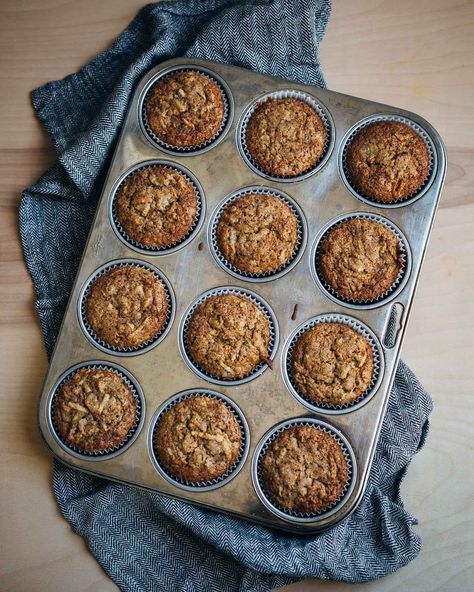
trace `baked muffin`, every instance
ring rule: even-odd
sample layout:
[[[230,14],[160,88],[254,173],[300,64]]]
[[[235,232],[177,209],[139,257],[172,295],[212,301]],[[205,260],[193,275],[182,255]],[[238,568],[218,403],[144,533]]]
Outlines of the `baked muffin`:
[[[343,493],[348,479],[349,469],[341,447],[332,436],[314,427],[307,425],[295,425],[278,434],[268,447],[260,463],[261,473],[265,492],[276,505],[291,512],[302,513],[317,513],[327,509],[337,501]]]
[[[189,482],[203,482],[222,477],[232,466],[239,456],[241,437],[241,428],[234,414],[222,401],[205,396],[196,396],[177,403],[160,420],[155,433],[154,449],[160,464],[176,478]]]
[[[239,269],[249,273],[260,274],[275,271],[289,261],[294,253],[298,237],[298,223],[296,217],[288,206],[275,196],[262,194],[247,194],[237,199],[226,207],[220,218],[216,233],[218,246],[225,259]]]
[[[113,268],[98,278],[91,287],[85,304],[85,317],[87,322],[98,337],[108,344],[120,348],[133,348],[141,345],[157,335],[163,328],[167,320],[169,309],[167,291],[163,283],[149,270],[133,265],[126,265]]]
[[[125,441],[137,418],[137,402],[131,390],[121,377],[111,370],[90,368],[81,368],[68,379],[59,390],[54,400],[54,425],[57,432],[62,441],[82,452],[89,453],[95,453],[115,448]]]
[[[186,180],[185,176],[177,170],[161,166],[151,166],[138,171],[124,181],[117,194],[116,201],[116,216],[129,238],[146,247],[157,248],[170,246],[178,242],[188,234],[194,225],[196,219],[198,200],[196,192],[192,184]]]
[[[162,141],[173,146],[182,147],[189,147],[196,146],[212,139],[219,131],[223,123],[225,112],[225,105],[223,95],[221,90],[215,81],[195,71],[186,70],[176,72],[157,81],[148,92],[145,103],[145,111],[148,125],[154,134]]]
[[[371,383],[373,374],[373,351],[367,339],[345,324],[332,322],[322,322],[305,331],[297,340],[291,357],[292,380],[298,392],[312,401],[319,404],[323,403],[331,406],[346,405],[354,402],[367,390]]]
[[[322,120],[316,111],[304,100],[292,98],[271,99],[271,98],[259,103],[250,117],[247,127],[246,138],[247,147],[255,163],[265,172],[272,175],[282,177],[293,177],[303,173],[316,164],[323,154],[326,142],[327,132]]]
[[[384,295],[392,286],[396,280],[403,266],[403,261],[399,241],[393,231],[376,221],[364,218],[351,218],[334,226],[323,241],[320,248],[319,265],[324,281],[341,297],[354,301],[372,301]]]
[[[197,307],[189,323],[186,340],[186,345],[188,353],[193,362],[212,377],[229,380],[241,379],[248,375],[263,361],[267,358],[270,336],[270,327],[269,322],[260,309],[246,297],[229,294],[222,294],[209,297]]]
[[[349,179],[354,188],[364,196],[379,202],[388,203],[404,199],[417,191],[426,179],[429,173],[429,154],[426,144],[420,135],[408,125],[397,121],[377,121],[361,129],[352,141],[347,149],[346,166]]]

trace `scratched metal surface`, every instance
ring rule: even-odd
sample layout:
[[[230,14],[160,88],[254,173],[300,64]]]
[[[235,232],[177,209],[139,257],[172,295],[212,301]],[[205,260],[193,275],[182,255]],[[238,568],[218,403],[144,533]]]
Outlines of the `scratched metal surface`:
[[[445,176],[446,156],[442,140],[430,124],[415,114],[389,106],[220,64],[180,58],[160,64],[144,77],[134,92],[104,187],[39,401],[39,427],[46,443],[55,456],[75,468],[129,484],[150,489],[275,528],[297,533],[311,533],[337,523],[355,509],[364,491],[387,403],[417,283]],[[336,512],[309,522],[294,524],[273,514],[259,501],[252,483],[252,456],[263,435],[278,422],[297,417],[319,418],[340,430],[351,444],[356,458],[357,474],[354,488]],[[244,413],[248,423],[250,446],[247,460],[237,476],[222,487],[209,491],[184,491],[164,479],[155,468],[150,456],[148,436],[152,417],[163,402],[175,393],[193,388],[219,391],[235,402]],[[281,355],[288,337],[303,322],[321,313],[347,314],[365,323],[381,342],[385,368],[377,393],[363,406],[342,414],[314,413],[293,397],[285,385],[282,374]],[[217,286],[236,286],[253,290],[270,304],[278,320],[280,338],[272,370],[268,369],[252,381],[236,386],[213,385],[193,372],[180,355],[178,333],[184,310],[203,292]],[[353,212],[377,213],[395,223],[408,240],[412,258],[411,272],[402,290],[391,301],[370,309],[351,308],[334,302],[318,286],[311,274],[311,248],[319,231],[334,217]],[[145,409],[143,425],[132,445],[119,455],[99,460],[76,458],[61,447],[54,436],[49,416],[50,395],[59,376],[72,365],[89,360],[111,362],[121,365],[137,379],[144,393]],[[277,189],[288,194],[303,210],[308,226],[308,242],[300,262],[283,277],[258,284],[233,277],[217,264],[209,249],[208,224],[214,210],[224,197],[240,188],[256,185]],[[124,357],[101,352],[85,336],[78,319],[78,298],[87,278],[104,263],[123,258],[141,259],[158,267],[170,281],[176,297],[176,314],[170,331],[158,346],[140,355]],[[429,188],[421,199],[403,207],[386,208],[364,203],[351,194],[338,173],[338,158],[341,141],[350,128],[363,118],[379,113],[404,116],[421,125],[431,138],[437,156],[437,170]],[[202,186],[205,197],[205,219],[196,237],[182,249],[167,255],[151,255],[135,252],[119,239],[110,222],[110,199],[118,179],[137,163],[156,159],[177,163],[190,170]],[[334,122],[334,147],[325,165],[315,174],[298,182],[270,181],[255,173],[240,155],[237,139],[239,119],[251,101],[265,92],[290,89],[308,92],[327,108]],[[218,144],[203,153],[192,155],[170,154],[153,146],[141,129],[139,107],[142,91],[159,72],[174,65],[205,67],[220,76],[228,85],[234,102],[234,116],[226,135]],[[390,312],[395,303],[401,304],[400,327],[392,348],[383,345]],[[291,318],[295,303],[299,306],[296,321]],[[197,249],[201,241],[205,243],[205,249]]]

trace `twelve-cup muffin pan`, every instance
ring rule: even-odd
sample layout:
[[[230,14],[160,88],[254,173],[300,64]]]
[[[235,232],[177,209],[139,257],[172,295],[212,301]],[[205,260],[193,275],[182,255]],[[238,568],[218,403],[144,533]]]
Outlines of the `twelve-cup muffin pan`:
[[[331,526],[352,513],[363,496],[392,385],[411,306],[445,176],[446,158],[444,145],[435,129],[418,115],[397,108],[216,63],[181,58],[162,63],[146,74],[132,95],[50,365],[39,402],[39,426],[46,443],[58,459],[75,468],[110,479],[151,490],[264,525],[295,533],[312,533]],[[237,461],[222,478],[210,483],[180,483],[161,468],[154,452],[154,433],[159,416],[176,402],[198,394],[218,398],[236,415],[242,430],[242,447]],[[259,466],[262,455],[276,435],[291,425],[311,425],[332,435],[340,445],[347,461],[349,476],[340,499],[324,511],[311,515],[297,515],[273,504],[260,479]],[[139,416],[131,434],[119,449],[89,456],[71,449],[56,434],[53,417],[55,395],[68,376],[83,367],[108,367],[126,379],[139,403]],[[268,358],[247,377],[230,382],[208,375],[187,356],[185,336],[189,317],[195,306],[211,295],[241,293],[257,305],[269,321],[271,332]],[[322,321],[344,323],[367,339],[374,353],[374,378],[365,393],[348,406],[317,405],[301,394],[292,380],[289,357],[298,335]],[[318,247],[329,229],[351,216],[373,219],[391,229],[399,239],[404,265],[391,290],[373,302],[355,302],[342,299],[324,282],[317,264]],[[424,138],[430,157],[429,176],[417,193],[396,204],[377,203],[356,192],[345,174],[345,149],[358,129],[380,118],[405,122]],[[165,286],[171,311],[160,333],[143,346],[128,351],[109,347],[89,327],[83,313],[83,301],[92,282],[107,269],[122,265],[138,265],[151,271]],[[151,249],[130,240],[115,215],[115,196],[124,179],[137,170],[157,164],[180,171],[197,191],[198,205],[195,224],[180,242],[163,249]],[[272,273],[258,275],[240,272],[220,254],[214,231],[224,206],[249,192],[276,196],[289,206],[298,221],[298,242],[288,264]],[[245,126],[258,101],[266,98],[293,97],[302,99],[315,108],[327,129],[327,140],[323,155],[311,169],[293,179],[268,176],[252,160],[245,143]],[[148,90],[159,79],[181,69],[196,71],[214,80],[224,94],[225,118],[215,138],[193,149],[181,149],[165,144],[155,137],[147,124],[144,106]]]

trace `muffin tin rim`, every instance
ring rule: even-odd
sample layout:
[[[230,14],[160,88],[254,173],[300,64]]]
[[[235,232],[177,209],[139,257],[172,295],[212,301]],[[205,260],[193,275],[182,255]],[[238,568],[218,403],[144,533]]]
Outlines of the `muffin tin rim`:
[[[289,83],[286,88],[279,88],[253,97],[243,108],[236,126],[236,130],[235,143],[238,149],[239,155],[246,165],[257,175],[271,182],[284,183],[294,183],[306,180],[323,169],[328,163],[334,151],[336,140],[336,127],[330,110],[326,107],[325,103],[316,97],[313,92],[306,91],[295,88],[291,88],[291,81],[286,81]],[[322,155],[314,165],[302,173],[298,175],[290,177],[280,177],[266,172],[253,163],[247,154],[244,145],[243,137],[248,126],[248,122],[258,103],[268,100],[274,95],[278,95],[292,92],[307,98],[300,98],[313,108],[321,119],[329,136],[326,141],[326,146]],[[320,110],[327,121],[327,126],[319,113]],[[309,102],[315,102],[316,107]]]
[[[337,216],[328,221],[319,231],[313,241],[310,251],[310,268],[312,279],[325,296],[338,305],[354,310],[370,310],[384,306],[396,298],[403,290],[411,275],[412,269],[412,257],[410,244],[405,234],[393,221],[378,213],[357,210],[344,213]],[[360,302],[347,300],[338,297],[327,289],[318,274],[316,258],[317,251],[322,238],[328,232],[330,228],[352,218],[371,219],[380,223],[392,230],[404,247],[406,259],[403,274],[400,278],[395,280],[394,284],[398,281],[395,287],[391,288],[385,296],[383,295],[374,301]]]
[[[140,383],[131,371],[116,363],[106,360],[87,360],[79,362],[68,368],[56,378],[48,392],[46,399],[45,413],[46,417],[46,424],[51,435],[55,442],[69,455],[77,459],[95,462],[103,461],[112,459],[127,451],[136,441],[142,430],[145,422],[146,408],[146,401],[143,390]],[[131,383],[135,391],[140,404],[140,416],[131,436],[116,450],[94,454],[80,453],[69,446],[61,440],[54,427],[54,422],[52,417],[53,405],[53,401],[57,394],[57,390],[60,384],[69,376],[83,368],[89,368],[94,366],[103,367],[107,369],[111,368],[117,374],[123,374]]]
[[[384,376],[385,368],[384,352],[381,344],[375,333],[367,324],[356,318],[347,314],[336,312],[315,315],[300,323],[288,336],[283,347],[281,355],[281,371],[284,383],[291,395],[300,403],[310,411],[319,414],[332,416],[348,414],[359,409],[366,404],[377,394]],[[298,333],[304,329],[308,330],[313,327],[324,322],[344,324],[363,336],[362,333],[352,327],[347,321],[351,322],[368,333],[373,342],[379,358],[379,366],[377,376],[372,387],[367,394],[362,394],[354,403],[343,407],[333,406],[325,407],[311,402],[298,393],[290,378],[287,367],[289,350]]]
[[[208,242],[211,253],[215,261],[221,269],[236,279],[247,282],[257,284],[266,283],[281,278],[295,268],[302,259],[307,247],[308,241],[308,224],[303,210],[296,200],[282,190],[264,185],[255,185],[254,184],[244,186],[226,195],[215,207],[208,222],[207,235]],[[296,252],[288,262],[279,268],[275,272],[271,272],[267,275],[257,274],[247,276],[243,274],[251,272],[236,272],[226,266],[224,262],[219,257],[219,249],[214,235],[221,217],[227,205],[243,196],[255,193],[265,193],[276,197],[285,203],[286,199],[296,211],[297,221],[301,231],[301,239],[300,244]],[[235,267],[234,265],[229,262],[229,266]],[[225,259],[223,253],[221,258]]]
[[[337,154],[337,167],[340,178],[345,188],[357,199],[367,205],[387,210],[396,209],[411,205],[423,197],[430,189],[437,175],[438,169],[438,157],[436,148],[430,133],[428,133],[422,124],[415,121],[409,117],[395,113],[383,112],[376,112],[361,119],[352,125],[344,135],[340,142]],[[427,177],[418,190],[408,197],[396,201],[388,202],[379,201],[365,196],[352,186],[345,169],[344,162],[345,153],[351,142],[355,137],[358,132],[369,125],[379,121],[397,121],[401,123],[405,123],[421,137],[427,147],[430,158],[430,169]]]
[[[260,304],[259,309],[264,308],[270,317],[270,322],[273,328],[274,338],[274,342],[268,357],[271,362],[275,359],[278,351],[280,336],[278,319],[273,309],[267,300],[252,290],[244,287],[229,285],[220,285],[201,292],[195,297],[185,309],[182,314],[178,328],[178,348],[185,365],[195,374],[200,378],[212,384],[225,387],[240,386],[260,377],[270,366],[265,361],[260,363],[261,367],[252,371],[249,375],[240,379],[230,380],[226,380],[211,376],[200,370],[188,354],[186,350],[185,337],[185,328],[191,312],[197,305],[199,301],[203,302],[212,296],[236,293],[242,295],[250,300],[255,299]]]
[[[161,477],[174,486],[185,491],[192,492],[205,492],[212,491],[226,485],[231,481],[241,472],[248,458],[250,447],[250,429],[246,417],[242,410],[235,401],[228,396],[208,388],[191,388],[180,391],[164,400],[153,414],[149,423],[147,437],[147,446],[149,458],[153,467]],[[207,485],[188,485],[175,479],[165,471],[158,460],[154,450],[154,437],[158,419],[169,405],[173,407],[180,402],[179,399],[186,400],[200,395],[218,399],[222,401],[232,408],[233,413],[238,416],[242,426],[243,432],[241,439],[243,442],[241,456],[235,461],[237,466],[225,477],[215,478],[221,480]]]
[[[416,206],[413,213],[423,212],[427,214],[426,222],[422,226],[422,232],[419,239],[415,235],[412,241],[414,249],[422,248],[419,257],[414,260],[414,277],[409,278],[406,299],[403,290],[400,299],[406,307],[406,303],[410,306],[412,302],[415,289],[418,272],[418,258],[422,261],[424,251],[431,228],[436,207],[439,201],[441,190],[445,176],[446,162],[446,153],[443,142],[436,130],[430,123],[424,120],[418,115],[413,113],[409,115],[416,122],[420,122],[434,143],[439,163],[438,169],[434,177],[433,184],[429,191],[426,199]],[[202,504],[200,500],[195,499],[199,506],[212,507],[219,511],[241,516],[258,523],[275,528],[279,528],[291,532],[301,532],[312,533],[316,532],[316,526],[311,529],[305,529],[304,525],[285,526],[268,516],[260,504],[253,504],[253,510],[249,512],[249,506],[241,504],[231,494],[230,499],[230,503],[220,503],[219,498],[212,497],[210,504]],[[144,75],[138,86],[138,90],[133,95],[131,101],[131,108],[126,116],[123,132],[120,137],[119,142],[121,145],[115,155],[110,168],[111,171],[118,171],[117,174],[121,174],[121,163],[120,159],[122,155],[120,151],[125,145],[123,139],[130,135],[139,139],[141,135],[138,129],[138,120],[136,120],[134,111],[141,90],[146,83],[148,79],[156,75],[158,71],[163,69],[163,65],[172,64],[178,64],[187,65],[190,61],[186,58],[180,58],[173,60],[168,60],[159,66],[155,66]],[[238,78],[239,75],[248,74],[249,79],[256,80],[257,84],[266,90],[269,88],[279,88],[283,83],[287,86],[289,81],[284,80],[217,63],[208,63],[211,67],[222,73],[221,76],[229,81],[237,98],[236,88],[243,84],[243,89],[249,96],[253,96],[254,92],[251,85],[242,82],[242,78]],[[336,105],[336,113],[333,114],[339,126],[341,114],[344,120],[353,118],[342,112],[337,105],[339,99],[350,107],[355,106],[356,116],[361,110],[364,115],[369,110],[373,110],[380,107],[372,101],[368,101],[355,97],[347,97],[334,92],[311,88],[311,87],[296,82],[295,87],[320,93],[326,102],[330,105]],[[361,458],[361,464],[359,468],[360,480],[356,490],[357,495],[353,495],[351,500],[348,500],[348,509],[345,508],[332,519],[320,524],[318,530],[327,526],[331,526],[346,517],[354,508],[356,504],[365,488],[363,479],[367,476],[367,467],[370,463],[373,455],[374,445],[371,444],[368,453],[363,449],[363,455]],[[380,427],[384,411],[378,404],[378,402],[374,402],[374,414],[371,418],[371,428]],[[96,251],[96,243],[91,241],[90,235],[86,247],[86,255],[95,260],[98,255]],[[124,471],[126,463],[125,458],[120,458],[119,463],[123,471],[117,479],[122,482],[127,481],[127,473]],[[52,446],[47,430],[45,433],[47,443],[56,455],[63,460],[64,454],[59,450],[55,450],[56,446]],[[137,144],[138,150],[144,152],[143,157],[149,157],[150,150],[144,145],[148,143],[143,140]],[[52,367],[53,371],[61,367],[63,358],[62,355],[56,355],[56,360],[52,359]],[[107,476],[108,466],[98,465],[93,473]],[[388,352],[388,356],[387,372],[390,371],[390,376],[387,377],[387,381],[393,377],[391,362],[395,357]],[[75,462],[70,465],[75,466],[82,470],[91,472],[92,468],[87,468],[87,462]],[[40,424],[43,431],[45,426],[43,422],[44,400],[45,391],[40,400],[41,420]],[[104,191],[100,198],[98,210],[101,216],[103,215],[103,210],[105,199]],[[165,493],[169,491],[169,487],[158,487],[152,483],[148,487]],[[74,303],[70,303],[67,310],[66,317],[70,322],[70,316],[73,311]],[[46,378],[45,385],[50,385],[53,377],[51,369]],[[80,288],[81,280],[76,279],[73,290],[75,294]],[[200,66],[208,62],[198,59],[193,59],[193,65]],[[146,479],[139,478],[135,484],[147,487]],[[388,112],[395,111],[396,107],[387,106],[383,106]],[[59,339],[59,345],[65,346],[64,334]],[[331,164],[330,175],[336,179],[338,174],[334,172]],[[349,209],[350,203],[346,194],[345,202],[349,206],[344,206],[343,210]],[[384,312],[384,308],[375,311],[379,318]],[[193,163],[201,170],[200,158]],[[209,203],[218,203],[211,194]],[[111,186],[112,179],[106,180],[106,186]],[[227,144],[231,146],[230,135],[226,139]],[[115,256],[114,252],[107,257],[114,260]],[[338,205],[345,201],[342,196],[338,201]],[[398,109],[398,113],[409,113],[401,109]],[[200,174],[205,182],[206,175],[201,172]],[[326,175],[329,169],[325,168],[322,174]],[[371,203],[371,207],[377,207],[379,204]],[[133,362],[142,364],[143,360],[137,360]],[[376,442],[375,432],[370,431],[374,436],[374,442]],[[298,415],[299,412],[292,411],[292,415]],[[389,394],[384,392],[384,401]],[[181,499],[191,499],[179,496],[179,492],[177,496]],[[75,332],[74,318],[72,328]],[[402,329],[404,329],[406,319],[405,318]],[[314,183],[316,179],[312,178],[311,182]],[[175,156],[180,159],[180,153]],[[240,482],[235,489],[240,488]],[[344,130],[349,126],[343,125]],[[341,423],[336,417],[337,424]],[[97,240],[97,236],[93,236],[94,240]],[[99,218],[98,222],[104,221]],[[398,346],[396,352],[400,351]],[[96,225],[99,225],[96,218]],[[353,125],[349,121],[348,125]],[[79,274],[83,274],[80,269]],[[161,355],[160,350],[157,354]],[[309,297],[311,292],[309,289]],[[341,193],[343,196],[344,190]],[[398,360],[398,353],[396,357]],[[335,154],[331,157],[334,158]]]
[[[309,524],[316,524],[332,516],[341,510],[341,508],[347,504],[355,488],[358,474],[358,467],[355,453],[350,442],[340,429],[324,420],[314,417],[301,416],[286,419],[274,425],[264,434],[256,445],[252,459],[251,470],[251,478],[255,493],[260,501],[267,510],[282,520],[290,523]],[[294,516],[279,509],[266,495],[260,482],[258,474],[258,464],[264,447],[273,435],[279,431],[283,432],[293,425],[309,424],[315,425],[317,430],[322,426],[322,431],[336,437],[343,443],[351,464],[349,468],[350,471],[349,482],[346,489],[332,507],[313,516],[304,517],[302,516]]]
[[[78,296],[76,305],[78,322],[83,334],[91,344],[102,352],[111,355],[125,358],[137,356],[150,351],[161,343],[170,332],[175,319],[176,311],[176,299],[172,285],[166,275],[154,265],[146,261],[133,258],[119,258],[107,262],[94,270],[86,279],[82,285]],[[167,295],[169,298],[169,317],[165,326],[158,336],[146,341],[151,341],[147,345],[126,351],[119,348],[115,351],[112,346],[108,347],[104,346],[93,338],[87,329],[82,309],[86,292],[92,286],[94,279],[109,268],[124,266],[135,265],[139,267],[144,267],[156,275],[163,283],[167,291]]]
[[[167,255],[174,253],[185,247],[196,238],[203,226],[206,216],[206,198],[203,188],[196,175],[183,165],[172,161],[151,158],[138,162],[130,167],[118,177],[109,193],[108,202],[108,212],[110,224],[115,234],[126,247],[141,255],[155,257]],[[174,169],[181,173],[190,180],[196,190],[198,203],[197,214],[197,219],[192,228],[185,237],[169,247],[156,248],[139,246],[138,242],[131,239],[125,238],[128,236],[124,228],[122,234],[117,226],[114,212],[117,193],[123,182],[130,176],[142,169],[153,167],[153,166],[162,167],[170,169]]]
[[[190,62],[167,67],[154,73],[152,77],[147,82],[141,91],[137,104],[137,116],[140,130],[145,138],[154,148],[162,151],[170,155],[182,157],[188,157],[200,155],[210,150],[219,144],[227,136],[229,131],[232,126],[235,115],[235,107],[234,100],[231,89],[223,78],[208,67],[198,65],[194,65]],[[203,74],[216,82],[224,96],[224,101],[227,107],[227,115],[224,114],[225,119],[219,131],[210,139],[196,146],[182,147],[173,146],[163,141],[155,141],[147,130],[144,119],[144,105],[146,97],[152,86],[161,78],[178,71],[185,71],[188,70]]]

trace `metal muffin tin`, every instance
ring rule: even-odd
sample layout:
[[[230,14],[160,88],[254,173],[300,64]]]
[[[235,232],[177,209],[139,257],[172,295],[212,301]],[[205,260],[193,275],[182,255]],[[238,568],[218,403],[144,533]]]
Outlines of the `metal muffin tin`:
[[[336,524],[355,510],[364,493],[397,364],[418,279],[446,172],[445,146],[434,128],[418,115],[397,108],[252,72],[247,70],[201,60],[180,58],[164,62],[147,73],[133,94],[101,196],[39,402],[39,426],[45,442],[57,458],[75,468],[109,479],[152,490],[266,526],[294,533],[309,534]],[[181,487],[157,469],[150,449],[157,412],[174,397],[186,391],[208,392],[209,388],[242,411],[247,450],[239,468],[217,488]],[[181,334],[185,315],[191,305],[205,293],[220,288],[252,291],[276,316],[275,351],[271,352],[272,369],[265,366],[250,381],[216,382],[192,369],[184,358]],[[380,353],[378,383],[360,402],[345,409],[311,407],[292,393],[284,356],[296,331],[323,313],[337,319],[350,317],[369,330]],[[351,480],[341,500],[325,512],[302,519],[273,506],[258,483],[257,456],[267,437],[286,422],[315,422],[339,437],[350,457]],[[231,272],[217,260],[210,244],[212,216],[225,198],[251,186],[287,194],[302,211],[307,238],[301,258],[295,265],[260,282]],[[116,362],[133,377],[143,396],[141,423],[130,442],[119,453],[89,457],[75,453],[57,439],[51,417],[51,399],[65,372],[78,364],[107,365]],[[146,347],[127,356],[104,347],[87,337],[80,314],[80,300],[87,283],[101,268],[118,260],[138,260],[159,270],[161,277],[169,280],[172,305],[169,329],[152,348]],[[338,300],[319,282],[313,260],[319,238],[331,223],[351,214],[383,216],[401,232],[407,243],[407,268],[401,283],[380,302],[360,304]],[[119,235],[113,221],[112,198],[124,175],[153,161],[184,168],[202,192],[202,218],[190,240],[169,251],[140,251]],[[241,140],[241,124],[257,99],[270,94],[274,96],[310,96],[327,115],[330,135],[324,158],[310,171],[296,180],[266,177],[247,162]],[[357,127],[382,118],[408,120],[426,138],[431,154],[431,175],[420,192],[399,204],[377,204],[356,194],[344,176],[344,147]],[[172,151],[150,139],[142,118],[144,95],[157,78],[177,68],[201,71],[217,80],[227,95],[227,120],[217,138],[196,150]]]

